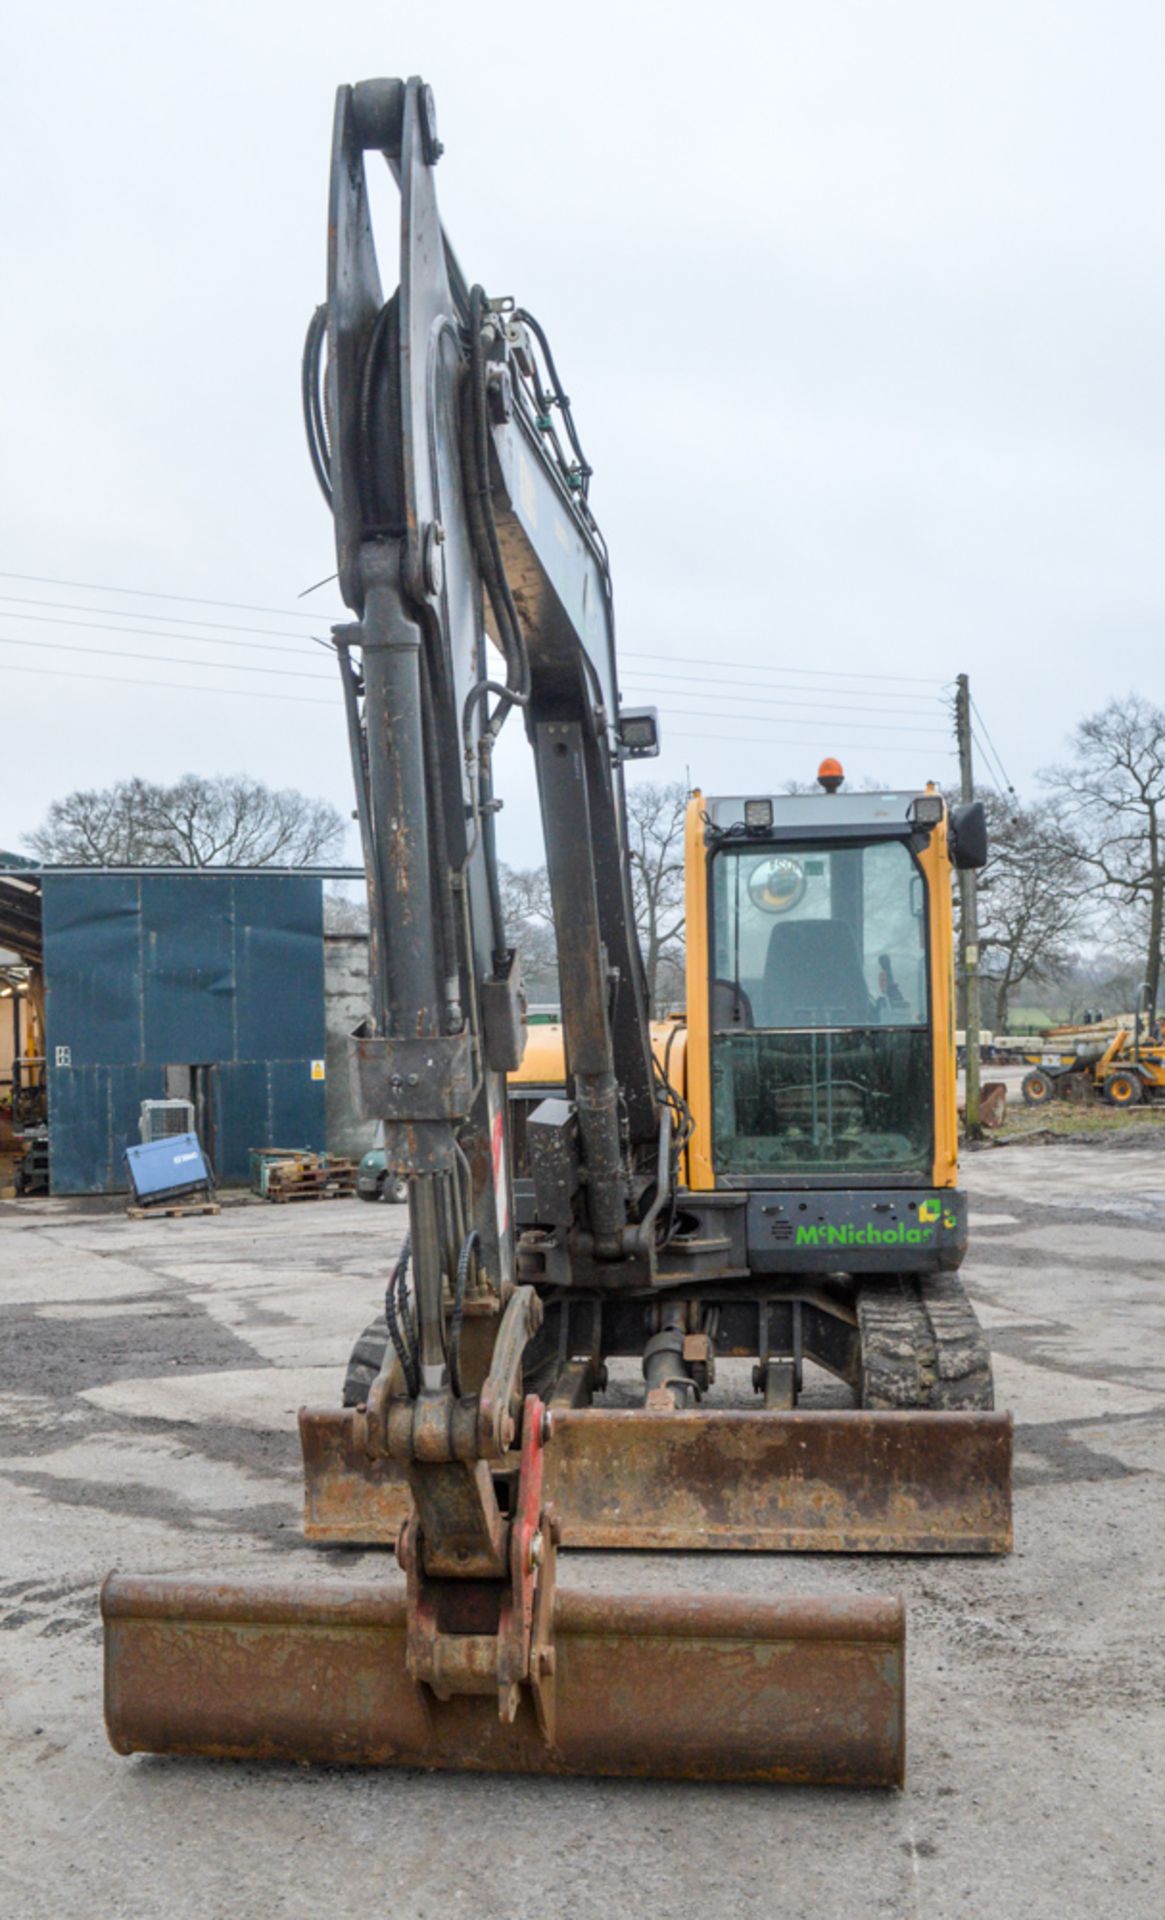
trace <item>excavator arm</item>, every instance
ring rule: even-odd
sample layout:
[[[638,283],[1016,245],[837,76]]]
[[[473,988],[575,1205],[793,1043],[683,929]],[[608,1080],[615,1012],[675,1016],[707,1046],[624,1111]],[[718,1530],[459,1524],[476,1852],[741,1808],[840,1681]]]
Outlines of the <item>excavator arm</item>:
[[[501,914],[491,757],[501,726],[519,715],[534,747],[562,981],[563,1020],[572,1097],[570,1151],[577,1155],[575,1253],[600,1262],[649,1257],[650,1236],[635,1231],[658,1189],[660,1116],[629,880],[622,779],[627,728],[620,725],[609,567],[586,497],[589,469],[563,449],[554,414],[573,437],[573,421],[537,324],[462,281],[440,227],[433,180],[439,150],[431,93],[418,82],[381,81],[339,90],[333,147],[326,324],[312,323],[305,372],[310,440],[335,521],[340,587],[355,619],[336,633],[346,691],[373,926],[374,1017],[356,1052],[363,1111],[384,1124],[388,1163],[410,1177],[410,1236],[427,1388],[435,1387],[440,1314],[438,1278],[461,1231],[457,1187],[468,1165],[475,1274],[502,1289],[515,1277],[503,1076],[521,1060],[520,979]],[[397,289],[384,300],[369,214],[366,163],[384,157],[399,181],[402,211]]]
[[[654,1219],[668,1192],[670,1107],[658,1102],[630,891],[611,596],[605,551],[586,502],[587,467],[563,452],[551,409],[574,431],[549,354],[525,317],[462,282],[440,228],[433,178],[439,151],[431,93],[419,81],[340,89],[333,139],[327,325],[312,324],[305,370],[309,439],[334,518],[341,591],[355,618],[335,633],[344,679],[374,936],[373,1020],[354,1040],[360,1110],[382,1126],[388,1166],[408,1178],[410,1289],[400,1264],[385,1309],[397,1365],[384,1368],[364,1413],[364,1451],[402,1464],[415,1506],[400,1548],[414,1606],[412,1671],[429,1685],[453,1684],[482,1648],[438,1627],[427,1583],[471,1576],[511,1622],[486,1661],[509,1719],[530,1673],[535,1596],[547,1585],[557,1530],[533,1494],[549,1422],[521,1394],[522,1355],[542,1316],[535,1289],[518,1284],[504,1076],[521,1062],[521,981],[500,908],[491,756],[502,725],[521,717],[535,753],[558,947],[570,1097],[535,1123],[554,1132],[575,1209],[560,1231],[566,1270],[632,1264],[650,1274]],[[402,208],[397,288],[385,300],[369,214],[366,163],[384,158],[397,176]],[[467,1308],[495,1330],[484,1382],[462,1367],[461,1333]],[[505,1456],[521,1437],[518,1489],[500,1485]]]

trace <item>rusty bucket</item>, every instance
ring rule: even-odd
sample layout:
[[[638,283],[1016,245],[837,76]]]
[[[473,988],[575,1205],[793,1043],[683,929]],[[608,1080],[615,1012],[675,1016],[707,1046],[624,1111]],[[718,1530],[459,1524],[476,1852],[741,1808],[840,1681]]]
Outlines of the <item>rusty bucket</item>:
[[[441,1700],[408,1674],[405,1590],[396,1582],[246,1587],[112,1574],[103,1587],[106,1722],[117,1751],[462,1770],[868,1786],[901,1785],[904,1765],[904,1611],[900,1599],[829,1596],[807,1600],[557,1593],[553,1618],[554,1734],[546,1739],[527,1688],[510,1723],[499,1717],[497,1698],[467,1694]]]

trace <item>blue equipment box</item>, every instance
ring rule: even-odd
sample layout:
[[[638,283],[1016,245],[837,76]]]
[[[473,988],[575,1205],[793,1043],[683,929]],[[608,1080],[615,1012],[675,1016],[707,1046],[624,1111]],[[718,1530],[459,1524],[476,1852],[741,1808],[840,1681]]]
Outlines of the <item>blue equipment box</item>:
[[[125,1155],[135,1195],[139,1200],[151,1200],[211,1185],[211,1175],[196,1134],[187,1133],[170,1136],[150,1143],[126,1147]]]

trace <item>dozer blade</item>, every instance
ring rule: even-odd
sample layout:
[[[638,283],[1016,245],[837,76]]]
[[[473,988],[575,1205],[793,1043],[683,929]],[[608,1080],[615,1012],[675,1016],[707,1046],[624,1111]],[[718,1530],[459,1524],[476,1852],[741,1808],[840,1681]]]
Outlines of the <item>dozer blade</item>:
[[[365,1451],[352,1410],[303,1408],[298,1416],[304,1472],[304,1537],[318,1545],[394,1546],[411,1509],[411,1496],[403,1467],[383,1455],[372,1457]]]
[[[546,1489],[562,1522],[564,1546],[577,1547],[924,1553],[1004,1553],[1012,1550],[1012,1419],[1009,1413],[682,1411],[587,1409],[553,1411],[553,1444],[546,1449]],[[300,1416],[306,1483],[305,1534],[314,1543],[394,1544],[409,1509],[408,1486],[392,1461],[372,1458],[359,1446],[351,1413],[304,1411]]]
[[[1011,1414],[810,1412],[584,1410],[554,1413],[554,1442],[546,1453],[546,1491],[562,1518],[566,1546],[911,1553],[990,1553],[1011,1551]]]
[[[901,1600],[871,1597],[765,1601],[698,1596],[557,1594],[554,1609],[555,1736],[545,1742],[526,1688],[513,1723],[500,1720],[496,1695],[460,1695],[443,1702],[408,1677],[404,1591],[375,1585],[289,1585],[249,1588],[113,1575],[104,1584],[106,1723],[117,1751],[463,1770],[878,1786],[901,1785],[904,1765],[904,1614]]]

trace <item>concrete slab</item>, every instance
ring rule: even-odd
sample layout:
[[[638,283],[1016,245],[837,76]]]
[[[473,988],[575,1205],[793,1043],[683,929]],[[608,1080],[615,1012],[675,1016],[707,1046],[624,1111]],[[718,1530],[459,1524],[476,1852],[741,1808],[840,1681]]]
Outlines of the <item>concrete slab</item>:
[[[102,1504],[99,1495],[112,1488],[126,1495],[128,1505],[145,1504],[142,1496],[166,1496],[194,1522],[224,1509],[233,1513],[269,1498],[287,1496],[288,1484],[279,1485],[246,1460],[227,1461],[211,1459],[201,1452],[197,1457],[197,1476],[193,1476],[191,1450],[169,1435],[122,1431],[87,1436],[30,1460],[0,1454],[0,1473],[31,1490],[54,1494],[45,1481],[56,1482],[62,1496]],[[290,1482],[293,1499],[299,1494],[298,1481]]]
[[[1165,1412],[1165,1399],[1160,1392],[1109,1380],[1091,1378],[1060,1367],[1038,1366],[996,1351],[994,1358],[997,1407],[1016,1410],[1026,1424],[1094,1419],[1108,1414]]]
[[[909,1779],[903,1795],[360,1774],[118,1759],[102,1730],[96,1587],[109,1566],[234,1578],[398,1577],[390,1556],[314,1555],[299,1541],[293,1417],[300,1400],[335,1400],[342,1357],[374,1307],[402,1223],[391,1209],[356,1206],[228,1209],[197,1234],[150,1222],[131,1240],[124,1220],[52,1209],[35,1231],[0,1213],[0,1496],[0,1911],[17,1919],[293,1920],[390,1908],[396,1919],[610,1920],[647,1904],[667,1920],[877,1919],[1157,1920],[1162,1904],[1157,1828],[1165,1720],[1159,1596],[1165,1553],[1165,1425],[1157,1236],[1165,1227],[1165,1185],[1155,1153],[1036,1148],[973,1155],[966,1181],[984,1218],[965,1273],[1000,1346],[1000,1397],[1017,1415],[1017,1552],[1004,1562],[566,1555],[562,1581],[596,1591],[904,1592],[908,1603]]]
[[[21,1306],[41,1307],[53,1301],[69,1307],[101,1300],[145,1299],[166,1290],[163,1276],[113,1258],[96,1259],[91,1250],[61,1245],[34,1247],[14,1239],[4,1239],[4,1263],[0,1270],[0,1310]]]
[[[225,1372],[190,1374],[163,1379],[123,1380],[83,1392],[82,1398],[102,1410],[127,1417],[179,1424],[214,1424],[232,1428],[282,1433],[294,1431],[299,1406],[338,1404],[342,1369],[332,1366],[306,1368],[233,1369]]]

